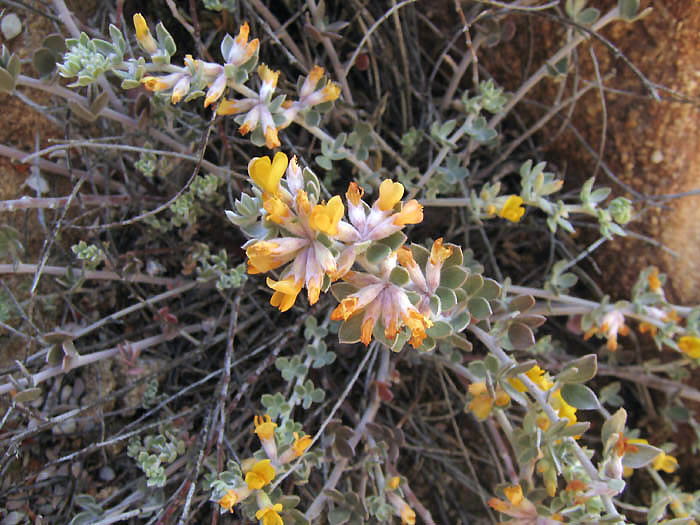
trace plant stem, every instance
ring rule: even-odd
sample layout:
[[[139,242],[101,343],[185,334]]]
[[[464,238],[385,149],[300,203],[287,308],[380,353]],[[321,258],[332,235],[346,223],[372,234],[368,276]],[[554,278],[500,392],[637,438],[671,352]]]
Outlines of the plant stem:
[[[187,282],[182,280],[162,277],[156,277],[144,274],[131,274],[121,275],[116,272],[110,271],[83,270],[69,267],[53,266],[44,266],[41,273],[52,275],[61,276],[65,276],[69,271],[80,275],[86,279],[105,280],[117,280],[127,282],[142,283],[169,286],[177,286]],[[37,264],[18,263],[16,264],[0,264],[0,274],[34,274],[38,268]]]

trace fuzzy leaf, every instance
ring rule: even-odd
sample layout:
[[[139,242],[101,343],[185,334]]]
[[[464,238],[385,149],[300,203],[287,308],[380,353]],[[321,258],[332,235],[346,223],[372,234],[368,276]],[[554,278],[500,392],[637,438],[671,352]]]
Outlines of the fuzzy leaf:
[[[622,458],[622,462],[624,466],[632,468],[640,468],[649,464],[657,456],[662,453],[662,450],[656,447],[644,444],[633,444],[637,448],[637,452],[626,452]]]
[[[377,264],[383,260],[390,255],[392,251],[390,247],[382,243],[377,242],[370,246],[366,252],[366,256],[368,260],[371,264]]]
[[[561,389],[562,398],[569,404],[578,409],[585,410],[591,410],[599,408],[600,404],[594,392],[589,388],[581,384],[566,384]]]
[[[389,278],[390,281],[397,286],[402,287],[408,284],[410,280],[410,277],[408,271],[402,267],[396,266],[391,272]]]
[[[526,350],[535,343],[534,335],[530,327],[523,323],[513,322],[508,329],[508,335],[511,343],[516,350]]]
[[[484,284],[484,278],[479,274],[470,275],[462,287],[469,296],[473,296],[480,291]]]
[[[627,414],[624,408],[620,408],[616,413],[606,420],[602,427],[601,433],[602,443],[606,444],[612,435],[617,434],[624,431],[626,422]]]
[[[358,314],[351,317],[342,323],[338,333],[340,343],[356,343],[360,341],[361,335],[361,328],[363,316]]]
[[[443,311],[448,310],[453,307],[457,304],[457,300],[455,292],[452,289],[441,286],[437,288],[436,293],[439,297],[441,302],[441,308]]]
[[[570,383],[583,383],[588,381],[596,375],[597,371],[597,358],[596,354],[590,354],[573,361],[566,365],[557,379]],[[566,374],[565,379],[561,378]]]
[[[467,273],[465,269],[460,266],[454,266],[443,268],[440,275],[440,286],[455,289],[460,288],[467,278]]]
[[[468,307],[471,315],[474,319],[479,320],[485,319],[489,317],[492,313],[491,307],[487,300],[481,297],[472,297],[468,303]]]
[[[461,335],[453,334],[448,340],[452,345],[464,351],[471,352],[473,348],[472,344],[465,337]]]
[[[435,339],[442,339],[451,335],[452,335],[452,328],[450,324],[446,322],[442,321],[436,321],[433,325],[426,330],[427,335]]]

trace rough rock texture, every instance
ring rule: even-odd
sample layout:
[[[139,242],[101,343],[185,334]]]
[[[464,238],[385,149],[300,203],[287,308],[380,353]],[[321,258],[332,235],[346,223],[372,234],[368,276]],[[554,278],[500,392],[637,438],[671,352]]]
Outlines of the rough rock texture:
[[[653,101],[637,75],[599,41],[580,45],[576,58],[579,88],[588,80],[596,80],[590,49],[594,51],[602,77],[614,73],[604,81],[606,87],[607,129],[603,159],[624,185],[647,197],[681,193],[700,189],[700,110],[697,102],[676,102],[674,94],[659,89],[663,102]],[[639,219],[630,224],[632,230],[658,241],[654,245],[635,239],[618,239],[599,250],[596,257],[605,271],[597,280],[602,280],[605,291],[619,297],[627,296],[641,269],[653,263],[670,276],[667,293],[669,299],[685,304],[700,303],[700,194],[656,203],[634,195],[599,171],[598,183],[614,187],[615,195],[624,195],[634,200]],[[700,1],[679,0],[672,2],[653,2],[653,12],[643,20],[634,23],[614,22],[602,32],[651,82],[682,94],[690,100],[700,97],[699,71],[700,49]],[[563,44],[565,29],[559,21],[519,15],[512,17],[517,29],[515,38],[488,53],[487,69],[510,89],[514,89]],[[596,161],[580,144],[570,131],[565,131],[549,148],[544,156],[567,168],[567,174],[577,186],[592,174]],[[599,90],[593,89],[580,100],[570,120],[595,151],[599,148],[603,118]],[[530,98],[548,106],[555,98],[559,85],[548,78],[530,93]],[[542,110],[522,104],[517,107],[529,123],[542,114]],[[540,136],[546,138],[562,126],[561,120],[552,120]],[[604,12],[616,5],[616,0],[590,2]],[[573,73],[567,80],[569,94],[574,81]],[[675,257],[661,248],[658,243],[676,252]],[[621,90],[629,93],[616,93],[608,89]],[[651,3],[642,1],[642,8]]]

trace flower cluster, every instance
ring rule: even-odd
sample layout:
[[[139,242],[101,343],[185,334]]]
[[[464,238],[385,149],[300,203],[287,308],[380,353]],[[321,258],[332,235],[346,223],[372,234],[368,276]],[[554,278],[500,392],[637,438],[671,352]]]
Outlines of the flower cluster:
[[[236,118],[241,136],[252,132],[252,139],[255,143],[264,144],[270,149],[280,146],[278,131],[290,125],[297,116],[319,109],[327,110],[332,102],[339,98],[340,86],[324,79],[324,68],[315,65],[301,84],[297,100],[286,100],[284,95],[274,97],[280,74],[262,63],[257,69],[260,85],[257,93],[244,86],[249,74],[253,71],[258,59],[259,39],[249,40],[250,26],[244,21],[235,39],[227,35],[220,46],[224,64],[185,57],[183,68],[168,63],[159,68],[168,74],[143,76],[138,80],[147,89],[154,92],[169,91],[171,103],[176,104],[182,100],[188,101],[204,94],[204,108],[222,99],[216,110],[219,115],[240,115]],[[159,45],[153,37],[143,16],[137,12],[133,18],[137,40],[141,48],[155,60],[162,52]],[[223,99],[227,87],[248,94],[244,99]]]
[[[266,273],[283,267],[278,279],[267,278],[267,284],[274,291],[270,303],[285,312],[293,306],[301,290],[305,288],[310,305],[317,302],[321,291],[327,289],[331,282],[342,279],[347,292],[330,315],[332,319],[358,326],[356,339],[368,345],[378,325],[382,327],[381,334],[386,340],[393,341],[405,327],[409,344],[416,348],[422,345],[435,316],[430,307],[430,298],[439,286],[442,266],[453,252],[453,246],[442,246],[442,238],[435,242],[424,272],[419,267],[401,238],[393,250],[381,241],[395,238],[405,226],[422,222],[422,206],[415,200],[401,202],[405,188],[399,183],[385,180],[380,184],[378,197],[371,206],[364,202],[362,188],[352,181],[345,196],[348,209],[339,195],[319,203],[317,182],[309,170],[302,171],[294,157],[290,162],[284,153],[279,152],[272,159],[265,157],[251,159],[248,169],[250,179],[259,188],[267,236],[252,240],[245,245],[249,274]],[[396,275],[400,273],[404,280],[397,281]],[[352,269],[357,263],[362,271]]]
[[[269,485],[275,478],[281,466],[285,465],[303,456],[312,443],[311,436],[293,433],[294,439],[284,451],[279,455],[276,437],[276,430],[278,426],[269,415],[254,417],[254,432],[260,440],[266,459],[260,459],[253,457],[243,460],[241,464],[241,471],[244,476],[243,483],[227,489],[223,495],[217,501],[222,509],[233,513],[233,507],[251,496],[255,497],[257,508],[255,515],[257,519],[262,521],[263,525],[283,525],[283,520],[279,513],[284,509],[281,503],[272,504],[269,496],[263,489]]]

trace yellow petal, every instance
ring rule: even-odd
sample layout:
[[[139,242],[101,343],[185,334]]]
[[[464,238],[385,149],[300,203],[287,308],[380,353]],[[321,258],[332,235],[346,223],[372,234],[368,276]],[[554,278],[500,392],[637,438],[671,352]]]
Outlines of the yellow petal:
[[[392,210],[397,203],[401,200],[404,192],[404,188],[402,184],[397,182],[396,183],[386,178],[380,185],[379,192],[379,198],[377,202],[379,209],[383,211],[387,211]]]
[[[525,208],[521,206],[524,200],[520,196],[514,195],[509,196],[499,214],[502,217],[512,222],[519,222],[525,212]]]
[[[430,262],[434,265],[440,264],[444,262],[447,258],[451,256],[453,252],[453,247],[451,246],[443,247],[443,238],[438,238],[433,244],[431,250],[430,258]]]
[[[695,359],[700,358],[700,337],[690,336],[684,336],[679,339],[678,345],[681,351],[691,358]]]
[[[504,489],[504,493],[512,505],[518,507],[521,505],[524,499],[521,486],[519,484],[514,486],[507,487]]]
[[[656,470],[662,470],[667,473],[673,473],[678,467],[678,461],[674,456],[666,454],[662,452],[655,457],[652,463],[652,467]]]
[[[261,441],[266,441],[274,438],[274,430],[278,425],[272,421],[270,416],[266,414],[265,416],[261,417],[256,415],[254,419],[255,430],[253,431],[257,434]]]
[[[414,198],[404,204],[401,211],[394,216],[394,224],[398,226],[403,226],[407,224],[419,224],[423,219],[423,207]]]
[[[346,193],[346,197],[349,202],[354,206],[358,206],[364,194],[364,190],[355,182],[351,182]]]
[[[254,183],[260,187],[263,191],[277,197],[279,187],[279,183],[288,165],[288,157],[282,152],[277,152],[272,162],[268,156],[255,158],[249,163],[248,170],[250,176]]]
[[[312,209],[308,224],[315,230],[332,236],[338,234],[338,224],[344,214],[344,206],[340,197],[336,195],[329,200],[325,205],[321,204],[317,205]]]

